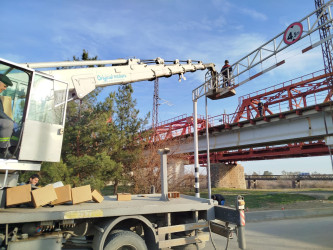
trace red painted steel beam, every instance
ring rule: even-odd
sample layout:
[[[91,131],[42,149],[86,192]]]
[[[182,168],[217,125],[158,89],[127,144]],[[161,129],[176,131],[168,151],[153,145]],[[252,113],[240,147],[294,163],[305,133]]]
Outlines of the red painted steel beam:
[[[214,152],[210,154],[211,163],[217,163],[222,162],[226,163],[231,162],[245,161],[262,160],[274,159],[289,158],[306,157],[328,155],[330,151],[323,141],[317,141],[319,142],[302,143],[298,143],[286,145],[285,146],[260,148],[240,149],[236,151],[232,151]],[[205,165],[207,156],[206,154],[199,154],[199,162]],[[191,155],[189,158],[190,163],[193,163],[193,158]]]
[[[242,100],[239,106],[236,116],[232,123],[240,122],[241,118],[250,119],[249,117],[259,117],[259,111],[255,106],[261,100],[265,100],[265,106],[263,110],[263,115],[267,115],[266,112],[271,115],[275,113],[268,107],[277,104],[281,105],[281,103],[287,101],[289,106],[289,110],[301,108],[303,102],[303,107],[307,107],[307,102],[306,97],[311,94],[315,95],[317,93],[328,90],[330,89],[328,85],[326,80],[319,82],[314,82],[320,80],[324,79],[330,74],[322,74],[318,76],[314,76],[316,72],[309,74],[314,77],[304,80],[302,80],[303,78],[309,76],[307,75],[297,78],[301,80],[293,84],[291,80],[289,85],[281,84],[276,85],[272,86],[273,90],[266,91],[263,93],[255,95],[247,95],[247,98],[241,97],[240,100]],[[274,88],[280,85],[283,87]],[[325,98],[325,100],[327,101],[328,98]]]

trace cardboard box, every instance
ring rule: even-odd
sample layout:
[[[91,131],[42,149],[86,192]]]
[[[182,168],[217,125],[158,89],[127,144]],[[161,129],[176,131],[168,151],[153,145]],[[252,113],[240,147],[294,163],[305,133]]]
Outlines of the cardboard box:
[[[49,185],[44,187],[36,189],[31,192],[32,196],[33,203],[35,207],[36,208],[49,204],[57,199],[57,195],[52,185]]]
[[[9,206],[21,204],[31,202],[32,198],[31,197],[31,185],[29,184],[25,185],[23,185],[15,187],[9,188],[7,189],[6,194],[6,206]]]
[[[117,196],[117,200],[120,201],[127,201],[131,200],[131,194],[129,193],[118,193]]]
[[[85,185],[87,186],[75,187],[77,188],[72,188],[72,200],[73,204],[76,204],[92,200],[91,188],[90,185]]]
[[[57,205],[62,204],[67,202],[72,201],[72,192],[71,187],[70,185],[66,185],[64,186],[63,186],[55,188],[56,196],[57,194],[57,199],[50,204],[54,205]]]
[[[95,189],[92,193],[92,198],[95,202],[100,203],[104,200],[104,197],[96,190]]]
[[[55,188],[61,187],[65,186],[64,185],[62,181],[60,181],[50,184],[51,185]]]
[[[3,105],[3,109],[4,113],[8,115],[11,119],[13,119],[12,106],[12,98],[9,96],[0,96],[0,99]]]

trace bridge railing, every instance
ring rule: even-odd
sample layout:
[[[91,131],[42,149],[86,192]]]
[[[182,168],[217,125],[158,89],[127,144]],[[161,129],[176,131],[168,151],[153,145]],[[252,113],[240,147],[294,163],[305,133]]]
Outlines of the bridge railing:
[[[239,104],[241,105],[242,102],[246,99],[248,99],[252,97],[261,95],[266,94],[275,90],[283,88],[302,81],[311,79],[318,76],[325,74],[325,70],[323,69],[298,77],[272,86],[256,91],[255,91],[239,97],[238,100]]]

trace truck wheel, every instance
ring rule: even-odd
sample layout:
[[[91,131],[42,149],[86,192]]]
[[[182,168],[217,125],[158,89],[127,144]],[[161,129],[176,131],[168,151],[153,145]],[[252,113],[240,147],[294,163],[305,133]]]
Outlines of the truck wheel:
[[[148,250],[146,245],[144,241],[140,236],[133,232],[129,231],[121,231],[111,235],[105,245],[104,250]]]

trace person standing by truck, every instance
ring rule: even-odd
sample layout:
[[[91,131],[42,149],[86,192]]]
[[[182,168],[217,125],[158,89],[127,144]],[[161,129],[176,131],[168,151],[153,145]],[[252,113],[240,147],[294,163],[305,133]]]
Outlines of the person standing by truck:
[[[38,174],[35,174],[31,175],[29,179],[25,184],[31,184],[32,189],[34,189],[38,188],[37,185],[38,187],[38,183],[40,179],[40,176]]]
[[[225,203],[225,198],[220,194],[215,194],[211,196],[212,199],[217,201],[218,203],[218,205],[224,205]]]

